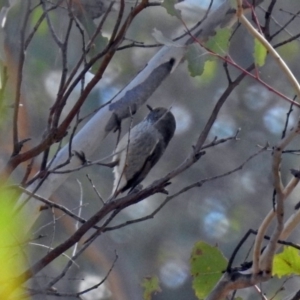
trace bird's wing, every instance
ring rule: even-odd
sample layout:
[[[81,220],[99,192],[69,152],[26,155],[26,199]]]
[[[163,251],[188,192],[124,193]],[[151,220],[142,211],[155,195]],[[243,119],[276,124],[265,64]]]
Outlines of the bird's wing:
[[[143,167],[144,163],[147,158],[148,154],[152,152],[153,145],[156,145],[156,139],[152,134],[148,134],[139,124],[133,128],[130,133],[130,139],[128,139],[128,133],[122,138],[117,147],[115,151],[116,154],[114,156],[113,161],[118,161],[118,165],[113,170],[115,178],[114,183],[114,191],[117,189],[123,191],[127,190],[129,188],[132,181],[135,182],[136,178],[135,173],[139,173],[140,169]],[[128,141],[130,141],[130,145],[128,147]]]
[[[121,140],[118,145],[115,151],[115,154],[113,158],[113,161],[119,163],[113,168],[114,178],[113,191],[117,191],[115,190],[121,188],[126,185],[126,179],[124,175],[125,169],[124,171],[126,155],[121,155],[125,152],[126,153],[128,149],[127,145],[128,141],[128,134],[126,134]]]
[[[163,146],[161,140],[157,136],[152,140],[151,147],[151,148],[146,147],[147,151],[144,155],[144,160],[139,162],[139,168],[135,168],[135,170],[140,170],[131,175],[133,176],[131,177],[127,177],[127,183],[126,188],[124,187],[123,191],[124,191],[129,188],[130,188],[130,190],[134,189],[138,184],[144,180],[144,179],[148,174],[152,168],[157,162],[161,156],[164,151]],[[128,166],[129,168],[130,170],[130,166]]]

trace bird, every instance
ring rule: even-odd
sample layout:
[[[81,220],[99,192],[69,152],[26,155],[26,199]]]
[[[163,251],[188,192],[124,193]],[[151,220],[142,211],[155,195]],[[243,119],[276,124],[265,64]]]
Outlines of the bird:
[[[152,108],[151,106],[147,105],[150,112],[143,120],[126,133],[117,145],[113,159],[116,164],[113,171],[114,175],[113,195],[115,196],[128,190],[130,194],[135,187],[143,181],[153,167],[159,160],[165,151],[174,134],[176,127],[176,121],[174,115],[167,109],[163,107]]]

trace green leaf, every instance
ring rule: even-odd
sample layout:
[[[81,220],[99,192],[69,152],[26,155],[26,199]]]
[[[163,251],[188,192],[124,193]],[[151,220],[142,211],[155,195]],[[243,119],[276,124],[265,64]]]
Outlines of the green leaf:
[[[216,73],[217,69],[217,64],[216,60],[206,60],[205,64],[204,65],[204,70],[202,75],[201,76],[201,82],[203,83],[207,83],[211,82],[211,81],[214,77]]]
[[[280,279],[282,276],[289,276],[293,274],[300,275],[300,261],[299,250],[296,249],[292,247],[289,247],[285,246],[283,252],[282,252],[276,255],[275,255],[273,263],[273,275],[277,275]]]
[[[218,281],[222,275],[222,271],[226,270],[227,263],[226,259],[220,251],[216,246],[212,246],[204,242],[200,241],[195,244],[193,248],[192,253],[190,260],[191,268],[191,273],[193,277],[193,288],[198,299],[206,298]]]
[[[207,55],[205,51],[201,46],[196,43],[189,45],[187,50],[186,57],[188,64],[188,68],[191,76],[193,77],[198,76],[202,74],[205,68],[209,68],[211,66],[210,64],[206,65],[209,60],[215,60],[215,56],[211,55]],[[203,46],[204,46],[210,51],[217,54],[223,55],[228,52],[229,44],[229,39],[231,35],[231,29],[226,28],[222,28],[217,30],[215,35],[210,38]]]
[[[188,69],[192,77],[199,76],[203,73],[204,69],[204,63],[206,59],[201,49],[198,44],[192,44],[188,46],[188,47],[186,55],[186,58],[188,62]]]
[[[204,45],[207,49],[215,53],[222,55],[226,54],[228,52],[229,44],[229,39],[231,35],[231,29],[229,28],[221,28],[217,30],[215,35],[210,38]]]
[[[153,277],[148,277],[144,278],[142,284],[141,284],[144,289],[143,298],[145,300],[151,300],[152,296],[152,294],[154,294],[158,292],[161,292],[161,289],[159,285],[159,280],[156,275]]]
[[[181,19],[181,13],[179,9],[178,11],[175,7],[175,4],[179,1],[175,0],[164,0],[162,4],[162,8],[163,6],[167,11],[168,14],[172,16],[174,16]]]
[[[255,39],[254,42],[254,56],[255,64],[261,67],[265,64],[265,60],[267,55],[267,50],[261,42],[257,39]]]

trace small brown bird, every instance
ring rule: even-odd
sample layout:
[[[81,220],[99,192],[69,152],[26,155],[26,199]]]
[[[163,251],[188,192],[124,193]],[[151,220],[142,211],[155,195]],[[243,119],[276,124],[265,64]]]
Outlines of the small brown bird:
[[[120,141],[116,149],[113,161],[118,162],[114,169],[115,180],[114,181],[113,191],[114,195],[121,193],[129,189],[129,193],[141,182],[143,181],[149,172],[162,156],[174,134],[176,127],[176,122],[172,113],[168,110],[166,108],[160,107],[153,109],[149,106],[147,106],[150,111],[146,118],[130,130],[130,136],[128,132]]]

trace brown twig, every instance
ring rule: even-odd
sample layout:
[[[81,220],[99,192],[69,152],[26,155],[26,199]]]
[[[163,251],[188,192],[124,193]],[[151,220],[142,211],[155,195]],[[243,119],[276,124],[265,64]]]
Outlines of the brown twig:
[[[86,176],[90,183],[98,198],[99,198],[103,205],[105,204],[105,200],[104,202],[103,198],[97,189],[92,180],[88,174],[86,174]]]

